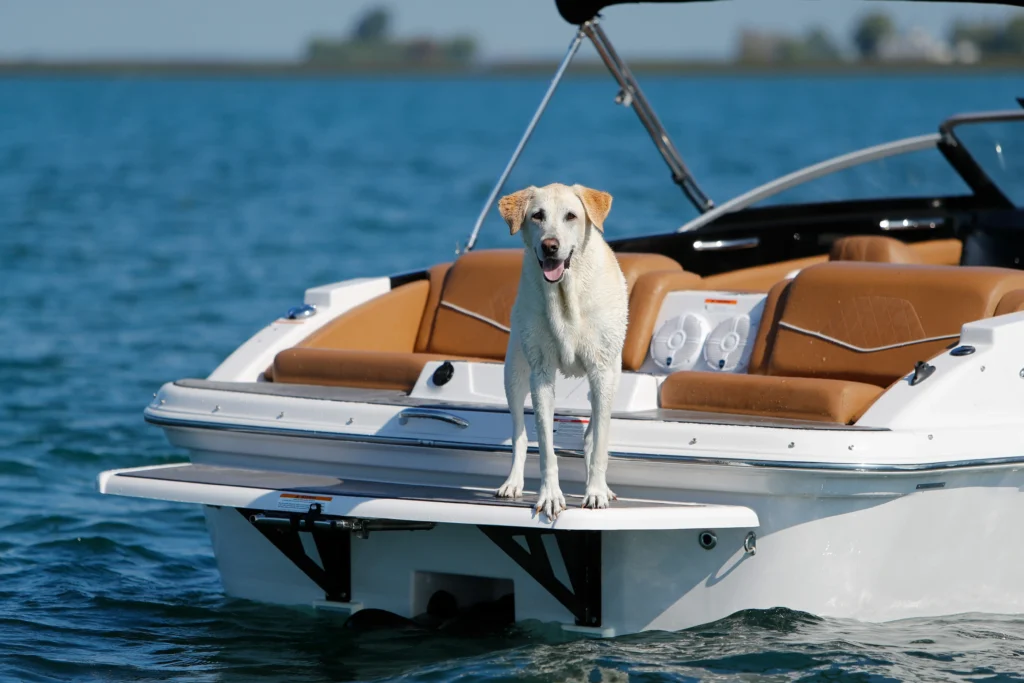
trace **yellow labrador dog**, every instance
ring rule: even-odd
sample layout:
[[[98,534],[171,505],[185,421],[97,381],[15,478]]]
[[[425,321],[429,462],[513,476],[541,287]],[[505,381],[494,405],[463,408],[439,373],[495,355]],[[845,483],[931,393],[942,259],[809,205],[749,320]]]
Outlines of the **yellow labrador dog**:
[[[611,208],[612,195],[578,185],[552,184],[541,188],[531,187],[501,198],[498,207],[512,234],[520,233],[526,246],[517,296],[511,315],[511,331],[504,372],[506,395],[512,419],[514,458],[510,475],[497,492],[498,497],[519,497],[523,490],[527,440],[524,417],[524,401],[529,390],[534,408],[542,478],[536,509],[553,520],[565,507],[552,440],[556,372],[572,377],[588,377],[590,387],[591,419],[584,438],[587,476],[583,507],[605,508],[615,496],[606,483],[611,406],[621,377],[621,355],[627,328],[628,303],[626,282],[614,254],[603,238],[603,224]]]

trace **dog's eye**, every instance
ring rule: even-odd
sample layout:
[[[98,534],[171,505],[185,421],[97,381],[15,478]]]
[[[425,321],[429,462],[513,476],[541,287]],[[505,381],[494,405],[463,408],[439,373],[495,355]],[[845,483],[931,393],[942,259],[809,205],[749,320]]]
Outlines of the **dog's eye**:
[[[576,219],[578,217],[572,212],[568,212],[564,218],[568,221],[572,221]]]
[[[543,221],[545,217],[545,212],[542,210],[538,210],[530,217],[536,221]]]

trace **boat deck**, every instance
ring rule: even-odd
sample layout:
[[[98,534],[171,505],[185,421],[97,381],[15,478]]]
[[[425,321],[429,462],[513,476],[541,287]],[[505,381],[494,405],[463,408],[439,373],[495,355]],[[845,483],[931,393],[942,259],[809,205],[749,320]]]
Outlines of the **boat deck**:
[[[495,404],[461,403],[412,397],[401,391],[262,382],[231,382],[196,379],[176,380],[175,385],[183,388],[244,393],[307,399],[469,411],[508,413],[507,406]],[[884,428],[790,419],[677,410],[658,409],[652,410],[612,413],[614,419],[689,423],[808,430],[849,431],[889,431]],[[558,408],[558,415],[589,417],[589,411]],[[533,413],[528,407],[526,413]]]
[[[326,517],[378,519],[440,523],[551,528],[550,520],[535,513],[536,493],[527,492],[517,500],[496,498],[492,489],[415,485],[339,478],[329,476],[184,463],[104,472],[98,481],[101,493],[286,513],[309,513],[314,505],[317,513]],[[634,530],[757,527],[757,515],[747,507],[662,501],[619,499],[612,507],[600,510],[581,510],[582,496],[566,495],[568,509],[558,516],[553,527],[563,530]]]

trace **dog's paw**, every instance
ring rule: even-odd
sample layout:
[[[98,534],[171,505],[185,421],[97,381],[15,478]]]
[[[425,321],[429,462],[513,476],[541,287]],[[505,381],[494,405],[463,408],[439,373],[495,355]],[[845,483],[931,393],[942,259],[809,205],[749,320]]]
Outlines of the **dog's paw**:
[[[566,509],[565,499],[560,489],[557,485],[553,487],[542,485],[538,497],[538,501],[535,507],[535,512],[545,514],[549,520],[553,521],[557,518],[558,514]]]
[[[511,477],[496,491],[496,496],[500,498],[519,498],[522,494],[524,486],[524,481],[522,477],[515,479]]]
[[[611,500],[615,500],[618,497],[607,486],[601,487],[594,487],[588,486],[585,492],[582,507],[596,509],[607,508]]]

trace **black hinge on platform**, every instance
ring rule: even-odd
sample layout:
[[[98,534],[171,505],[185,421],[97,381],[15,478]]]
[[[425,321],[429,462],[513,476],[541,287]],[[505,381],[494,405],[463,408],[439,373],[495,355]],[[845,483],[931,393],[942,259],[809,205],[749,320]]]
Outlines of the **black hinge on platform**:
[[[261,510],[237,509],[247,520],[291,561],[323,590],[328,601],[351,602],[351,529],[340,526],[317,525],[313,523],[320,517],[320,505],[314,504],[308,513],[287,515],[279,518],[284,524],[263,524],[256,521],[265,518]],[[299,529],[311,531],[323,568],[307,555],[299,534]]]
[[[546,531],[511,527],[479,526],[481,531],[546,590],[573,614],[577,626],[598,627],[602,624],[601,541],[601,531]],[[555,575],[543,541],[543,535],[554,535],[571,583],[571,589],[563,584]],[[514,537],[524,537],[529,551],[523,548]]]

